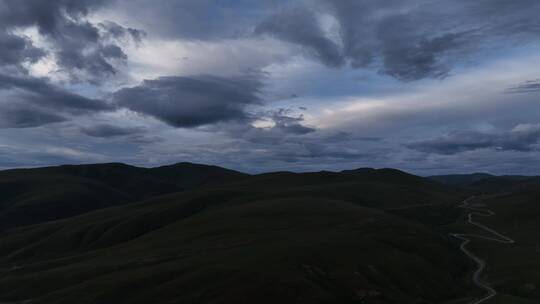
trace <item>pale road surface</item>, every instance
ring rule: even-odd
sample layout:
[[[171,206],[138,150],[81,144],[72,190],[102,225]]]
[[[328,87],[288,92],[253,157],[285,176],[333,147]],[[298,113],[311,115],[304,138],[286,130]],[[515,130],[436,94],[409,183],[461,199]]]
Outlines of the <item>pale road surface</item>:
[[[449,234],[463,241],[460,248],[464,253],[478,265],[477,269],[473,275],[473,282],[480,288],[486,291],[486,295],[479,299],[473,301],[469,304],[480,304],[497,295],[497,291],[481,278],[483,272],[486,266],[486,262],[482,259],[476,256],[467,249],[466,246],[471,240],[470,238],[479,238],[506,244],[511,244],[516,242],[514,240],[486,226],[476,222],[473,220],[473,216],[480,216],[487,217],[495,215],[493,211],[486,209],[471,207],[470,203],[475,197],[471,197],[463,201],[463,203],[458,207],[470,210],[467,216],[469,224],[473,225],[482,229],[497,237],[489,237],[473,234]]]

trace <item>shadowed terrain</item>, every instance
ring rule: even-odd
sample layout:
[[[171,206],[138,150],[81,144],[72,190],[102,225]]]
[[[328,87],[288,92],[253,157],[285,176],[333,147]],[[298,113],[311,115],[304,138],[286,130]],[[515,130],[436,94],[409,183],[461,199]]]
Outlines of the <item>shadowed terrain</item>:
[[[0,172],[0,230],[22,225],[36,224],[45,221],[63,218],[102,208],[134,202],[148,197],[191,189],[204,185],[236,180],[248,176],[242,173],[213,166],[198,165],[186,163],[149,169],[113,163],[109,164],[49,167],[45,168],[8,170]]]
[[[463,213],[458,203],[475,191],[470,187],[462,188],[390,169],[361,169],[338,172],[293,173],[279,172],[251,176],[222,168],[183,163],[149,170],[120,164],[68,166],[0,172],[2,189],[2,215],[17,214],[0,234],[0,301],[11,302],[30,300],[34,303],[375,303],[464,303],[482,294],[472,283],[471,274],[476,265],[459,249],[459,241],[448,234],[451,229],[468,229],[462,222]],[[43,217],[33,217],[25,210],[32,210]],[[485,251],[475,242],[471,249]]]
[[[540,241],[538,232],[540,228],[540,181],[538,177],[492,176],[468,185],[468,189],[476,189],[477,194],[484,194],[473,201],[472,207],[488,211],[494,215],[474,218],[475,222],[510,237],[515,242],[504,244],[488,239],[482,239],[482,237],[493,238],[493,234],[474,226],[467,224],[467,218],[463,217],[447,227],[448,231],[457,231],[461,233],[478,235],[467,246],[477,257],[481,257],[487,265],[482,279],[498,292],[496,296],[484,302],[489,304],[508,303],[528,304],[535,303],[540,303]],[[487,189],[493,189],[490,193]]]

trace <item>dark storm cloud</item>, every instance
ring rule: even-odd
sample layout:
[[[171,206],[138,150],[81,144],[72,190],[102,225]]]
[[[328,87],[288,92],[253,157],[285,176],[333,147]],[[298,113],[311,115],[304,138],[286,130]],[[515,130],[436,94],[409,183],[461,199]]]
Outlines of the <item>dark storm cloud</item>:
[[[50,82],[50,79],[30,77],[26,63],[34,63],[46,56],[51,55],[60,72],[70,76],[72,81],[90,81],[96,83],[102,81],[104,77],[117,73],[116,65],[125,62],[128,58],[118,44],[129,39],[140,41],[141,33],[134,29],[127,28],[111,23],[104,23],[100,26],[91,23],[86,18],[90,12],[105,5],[108,1],[72,0],[53,0],[49,1],[31,0],[24,1],[6,0],[0,2],[0,106],[1,128],[19,128],[34,127],[68,120],[74,115],[90,114],[114,109],[102,101],[84,97],[66,90]],[[20,31],[34,26],[47,48],[38,48],[29,37],[23,35]]]
[[[99,0],[54,0],[50,1],[32,0],[23,1],[13,0],[5,0],[0,3],[0,27],[4,33],[3,35],[9,37],[9,32],[15,29],[36,26],[40,35],[46,38],[51,45],[51,49],[45,50],[37,50],[27,43],[21,46],[24,38],[18,36],[18,40],[11,35],[11,49],[15,48],[25,50],[26,54],[22,53],[18,58],[11,58],[20,62],[28,59],[32,61],[43,55],[45,51],[54,53],[57,63],[62,71],[70,75],[74,81],[85,81],[100,82],[102,78],[116,73],[116,65],[124,63],[128,58],[118,44],[119,35],[128,35],[133,36],[135,40],[140,39],[141,35],[139,31],[132,29],[126,29],[120,30],[122,26],[107,24],[100,27],[86,20],[85,17],[93,10],[101,7],[109,1]],[[0,47],[0,55],[10,49],[3,44]],[[106,39],[111,37],[116,39]]]
[[[8,65],[9,66],[17,66],[24,62],[29,62],[34,63],[44,56],[45,52],[42,50],[33,46],[32,42],[29,38],[14,35],[0,30],[0,66]]]
[[[473,131],[465,131],[453,133],[448,135],[428,140],[411,143],[407,145],[408,148],[423,152],[439,154],[453,154],[480,149],[493,149],[501,151],[537,151],[540,138],[540,125],[520,125],[509,131],[494,133],[489,133]]]
[[[100,7],[108,1],[104,0],[51,0],[47,1],[37,0],[27,0],[23,1],[15,0],[3,0],[0,5],[0,16],[2,17],[0,23],[5,26],[15,26],[24,27],[33,25],[37,25],[40,31],[45,34],[57,34],[69,17],[75,18],[85,16],[93,9]]]
[[[344,59],[337,44],[326,36],[323,30],[318,23],[313,11],[307,9],[302,7],[297,7],[282,10],[257,26],[255,30],[256,34],[270,34],[283,40],[303,45],[309,52],[312,56],[329,66],[340,66],[344,64]]]
[[[164,77],[153,80],[146,80],[140,85],[135,87],[122,89],[114,94],[113,99],[116,104],[142,114],[150,115],[175,127],[193,127],[225,121],[246,119],[245,107],[249,105],[258,104],[262,101],[258,95],[263,84],[260,74],[251,74],[246,76],[226,77],[212,76],[208,75]]]
[[[406,80],[415,80],[429,77],[438,78],[446,76],[448,74],[450,67],[440,61],[445,52],[459,47],[462,42],[459,41],[464,33],[452,33],[446,34],[429,39],[423,39],[412,45],[409,39],[395,33],[395,28],[399,28],[399,25],[392,25],[387,29],[383,30],[381,37],[383,40],[382,50],[383,64],[382,72],[399,79]]]
[[[20,77],[4,75],[0,74],[0,116],[2,120],[0,127],[4,128],[13,127],[11,128],[33,127],[67,120],[65,114],[74,115],[80,115],[105,111],[114,109],[103,101],[84,97],[67,91],[49,83],[44,79],[29,77]]]
[[[117,126],[109,124],[99,124],[94,126],[86,127],[81,127],[80,130],[83,134],[94,137],[108,138],[113,137],[117,137],[138,134],[145,132],[145,129],[140,127],[125,127]]]

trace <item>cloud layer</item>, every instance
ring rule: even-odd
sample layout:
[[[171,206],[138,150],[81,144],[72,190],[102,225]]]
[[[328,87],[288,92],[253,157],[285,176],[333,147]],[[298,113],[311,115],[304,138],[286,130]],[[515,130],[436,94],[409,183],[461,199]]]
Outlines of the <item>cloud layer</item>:
[[[428,140],[411,143],[407,145],[408,147],[422,152],[444,154],[454,154],[467,151],[482,149],[507,150],[514,151],[537,151],[540,138],[540,125],[521,124],[509,131],[501,132],[490,132],[464,131],[456,132],[440,137]]]
[[[93,113],[112,110],[112,107],[102,100],[87,98],[71,92],[49,83],[44,79],[29,77],[17,77],[0,74],[0,95],[2,99],[0,102],[0,116],[2,119],[0,123],[0,127],[7,128],[33,127],[67,120],[66,115],[70,116],[75,115],[85,115]]]
[[[533,0],[424,1],[330,0],[290,1],[146,0],[5,0],[0,2],[0,156],[0,168],[73,162],[119,161],[142,165],[157,165],[179,161],[213,163],[247,171],[345,169],[365,166],[396,167],[424,174],[477,170],[507,173],[536,173],[540,135],[539,98],[540,30],[540,2]]]

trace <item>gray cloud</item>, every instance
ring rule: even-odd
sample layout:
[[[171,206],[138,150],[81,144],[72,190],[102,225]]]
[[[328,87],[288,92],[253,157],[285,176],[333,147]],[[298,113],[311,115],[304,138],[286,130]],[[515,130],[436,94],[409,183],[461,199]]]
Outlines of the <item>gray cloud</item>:
[[[346,54],[361,66],[377,57],[381,57],[384,65],[383,71],[397,78],[408,80],[444,76],[454,62],[467,55],[470,50],[475,50],[484,43],[501,43],[500,47],[505,47],[511,41],[523,41],[527,39],[518,35],[528,35],[538,28],[539,21],[534,11],[540,9],[540,3],[528,0],[512,1],[501,0],[491,1],[471,1],[461,0],[449,2],[412,1],[404,0],[385,3],[368,0],[346,0],[344,1],[329,1],[336,11],[338,18],[345,29],[343,36],[346,46]],[[369,35],[376,32],[375,37]]]
[[[492,149],[500,151],[537,151],[540,138],[540,125],[524,124],[517,126],[510,131],[486,133],[487,132],[467,131],[457,132],[433,139],[415,142],[405,145],[409,148],[423,152],[448,155],[468,151],[480,149]]]
[[[32,41],[26,37],[17,36],[9,33],[0,31],[0,66],[6,65],[11,66],[18,66],[24,62],[29,62],[34,63],[44,56],[45,52],[42,50],[33,46]]]
[[[286,6],[270,17],[260,22],[254,32],[271,34],[280,39],[300,45],[310,54],[329,66],[339,66],[346,62],[356,68],[379,68],[382,73],[407,81],[425,78],[438,78],[445,77],[456,63],[464,60],[468,56],[484,47],[505,47],[513,43],[526,41],[540,31],[540,22],[535,13],[540,7],[540,2],[525,0],[510,2],[505,0],[487,1],[472,1],[459,0],[451,2],[439,2],[405,0],[393,1],[349,0],[338,1],[320,0],[319,1],[303,2],[308,8],[300,9]],[[321,20],[314,11],[323,15],[332,16],[339,27],[338,34],[329,37],[321,27]]]
[[[81,127],[80,130],[83,134],[94,137],[108,138],[113,137],[117,137],[137,134],[144,133],[145,129],[141,127],[125,127],[117,126],[109,124],[99,124],[94,126],[86,127]]]
[[[48,1],[34,0],[21,1],[13,0],[4,0],[0,6],[0,16],[2,17],[0,23],[5,26],[13,26],[24,27],[33,25],[37,25],[41,33],[49,34],[57,34],[68,17],[76,17],[86,16],[91,10],[102,6],[108,0],[52,0]]]
[[[67,120],[65,114],[74,115],[80,115],[105,111],[114,109],[103,101],[84,97],[67,91],[49,83],[44,79],[29,77],[19,77],[0,74],[0,95],[2,99],[0,102],[0,108],[2,120],[0,127],[6,128],[33,127]]]
[[[263,0],[259,1],[243,0],[231,1],[205,0],[162,1],[158,2],[143,0],[116,0],[116,10],[139,20],[143,20],[149,31],[158,36],[169,38],[178,38],[192,40],[206,40],[241,37],[250,34],[255,24],[282,4],[290,1],[286,0]]]
[[[101,7],[110,1],[100,0],[96,1],[84,0],[80,1],[72,0],[54,0],[50,1],[30,0],[26,1],[6,0],[0,4],[0,28],[5,32],[1,35],[11,39],[11,44],[0,46],[0,54],[14,49],[24,51],[17,57],[11,56],[11,60],[15,63],[26,60],[35,61],[47,51],[53,53],[61,70],[72,77],[73,81],[84,81],[99,82],[104,77],[115,74],[117,70],[116,65],[125,63],[127,57],[119,45],[120,36],[130,35],[139,40],[141,36],[139,31],[132,29],[125,29],[121,31],[121,26],[109,24],[100,27],[86,20],[86,16],[93,10]],[[14,29],[36,26],[39,32],[51,44],[52,50],[39,50],[35,48],[23,37],[13,35],[8,33]]]
[[[337,44],[325,35],[323,30],[316,19],[315,12],[302,7],[291,8],[283,9],[256,27],[255,33],[260,34],[269,34],[277,37],[283,40],[303,45],[309,52],[314,57],[329,66],[340,66],[344,64],[344,59]]]
[[[428,77],[439,78],[447,75],[450,68],[441,62],[441,57],[448,51],[459,47],[463,42],[458,41],[465,33],[448,33],[429,39],[425,38],[419,41],[411,43],[414,40],[404,35],[395,33],[395,28],[400,28],[399,22],[396,24],[391,23],[381,32],[382,44],[382,55],[384,60],[382,71],[386,74],[402,80],[415,80]]]
[[[62,122],[67,119],[62,116],[38,107],[30,105],[12,105],[8,104],[6,105],[0,105],[0,128],[24,128],[35,127],[52,123]]]
[[[440,7],[434,10],[424,3],[412,2],[407,0],[387,2],[379,2],[368,0],[352,1],[323,1],[335,16],[341,27],[340,32],[344,47],[344,55],[350,62],[353,67],[367,67],[374,64],[378,61],[382,62],[381,71],[396,78],[406,80],[412,80],[430,77],[440,77],[446,75],[449,68],[440,60],[447,52],[456,48],[462,43],[457,40],[464,34],[451,31],[443,27],[452,21],[440,15],[444,14],[444,4],[438,3]]]
[[[91,23],[85,18],[91,11],[104,7],[112,7],[116,14],[142,21],[152,35],[170,38],[193,40],[220,40],[224,38],[246,37],[253,33],[272,36],[303,47],[305,53],[329,66],[338,67],[348,63],[355,68],[377,68],[383,73],[407,81],[431,77],[438,78],[446,76],[455,64],[466,59],[468,55],[484,46],[492,47],[527,41],[531,36],[540,32],[540,22],[535,13],[540,7],[539,1],[519,0],[511,3],[506,0],[494,0],[438,2],[409,0],[388,1],[360,0],[331,1],[327,0],[301,1],[237,1],[233,3],[211,0],[162,1],[158,3],[141,0],[108,0],[92,1],[56,0],[45,3],[37,0],[22,1],[4,0],[0,6],[0,25],[6,28],[35,26],[54,46],[54,53],[61,67],[76,80],[100,81],[103,77],[117,73],[117,66],[127,62],[121,46],[128,37],[137,43],[146,35],[140,30],[124,27],[113,22]],[[336,28],[329,34],[328,19],[334,19]]]
[[[419,151],[428,153],[445,154],[453,154],[473,150],[485,148],[495,148],[495,138],[497,137],[490,134],[468,131],[470,132],[458,132],[433,139],[422,141],[414,142],[406,145],[408,148]]]
[[[246,113],[248,119],[239,121],[233,121],[226,123],[220,123],[204,129],[211,132],[222,132],[229,137],[238,139],[250,144],[255,144],[277,146],[292,141],[301,141],[305,139],[307,135],[316,133],[316,129],[303,124],[304,119],[302,115],[294,116],[290,109],[281,108],[274,110],[270,110],[257,113]],[[251,124],[255,121],[264,121],[269,123],[267,127],[257,127]]]
[[[0,168],[31,167],[76,163],[89,163],[102,162],[106,160],[106,156],[78,149],[61,146],[54,147],[47,145],[42,145],[37,149],[34,147],[12,147],[0,146]]]
[[[287,109],[282,108],[277,110],[267,112],[266,114],[273,122],[275,124],[273,128],[281,131],[285,133],[301,135],[317,131],[315,130],[317,129],[303,125],[300,123],[305,120],[302,114],[296,117],[291,116],[291,111]]]
[[[70,76],[72,81],[90,81],[96,83],[102,81],[105,77],[116,73],[116,64],[124,63],[128,58],[118,44],[128,39],[140,41],[141,34],[135,29],[124,28],[118,24],[105,23],[100,27],[85,19],[90,12],[105,5],[108,1],[96,1],[54,0],[50,1],[30,0],[26,1],[6,0],[0,2],[0,106],[1,128],[25,128],[66,121],[74,115],[84,115],[114,109],[103,101],[78,95],[51,83],[49,79],[30,77],[26,63],[35,63],[46,56],[51,55],[60,72]],[[21,34],[21,31],[31,27],[35,27],[47,46],[43,49],[36,47],[30,38]]]
[[[261,34],[271,34],[277,38],[303,46],[306,52],[328,66],[340,66],[348,61],[352,67],[361,68],[382,64],[381,72],[403,80],[414,80],[429,77],[444,77],[450,68],[443,61],[443,57],[451,50],[458,49],[466,41],[465,32],[451,32],[436,25],[447,20],[435,15],[441,12],[424,9],[419,5],[406,0],[389,2],[377,2],[368,0],[346,1],[315,1],[320,5],[312,5],[312,9],[286,7],[257,26],[255,32]],[[340,27],[337,37],[330,37],[322,28],[315,11],[333,16]],[[432,28],[426,32],[425,28]]]
[[[24,0],[0,0],[0,136],[4,145],[21,149],[1,152],[0,166],[93,161],[122,161],[147,165],[168,163],[185,160],[219,164],[249,171],[344,169],[360,166],[392,166],[420,172],[465,171],[488,168],[507,173],[517,168],[532,173],[531,165],[538,163],[539,134],[537,125],[523,125],[510,130],[518,122],[537,121],[537,99],[535,94],[502,94],[490,83],[502,83],[505,79],[531,79],[532,69],[522,64],[526,54],[535,50],[540,31],[539,2],[535,0],[422,1],[414,0],[380,1],[376,0],[250,1],[189,0],[169,1],[122,0]],[[51,80],[30,77],[24,66],[44,58],[53,60],[58,68]],[[156,78],[119,90],[106,77],[125,71],[120,67],[127,61],[126,82],[156,75],[182,75]],[[444,80],[416,84],[395,82],[372,71],[405,81],[427,78],[443,78],[455,71],[464,72],[465,79],[455,75]],[[508,88],[507,93],[531,93],[540,91],[538,81],[532,80]],[[462,131],[431,138],[438,131],[485,126],[507,130],[490,132]],[[507,77],[491,64],[498,55],[515,64]],[[136,62],[128,62],[125,45],[130,43],[141,44]],[[145,28],[150,39],[142,43],[145,32],[110,21],[103,21],[104,16],[127,21],[133,26]],[[270,76],[255,75],[231,76],[250,69],[267,71]],[[23,34],[29,26],[37,30],[41,40],[32,40]],[[87,81],[91,84],[51,83],[68,75],[75,81]],[[298,112],[306,111],[321,128],[310,126]],[[110,93],[110,103],[80,95],[95,96]],[[325,66],[297,60],[297,54],[321,62]],[[155,118],[172,126],[191,129],[177,131],[147,118]],[[296,110],[268,110],[271,100],[280,106]],[[110,115],[100,113],[121,108],[132,110]],[[41,153],[42,147],[66,147]],[[517,44],[521,52],[504,52]],[[163,41],[164,49],[149,44]],[[179,60],[172,62],[177,47]],[[483,61],[478,65],[469,65],[474,60]]]
[[[32,104],[55,111],[66,112],[74,114],[80,114],[92,112],[109,110],[113,108],[101,100],[87,98],[67,91],[49,83],[44,79],[29,77],[17,77],[0,74],[0,92],[5,92],[10,93],[10,99]]]
[[[483,2],[473,6],[464,0],[458,0],[456,4],[421,2],[410,0],[386,2],[367,0],[354,0],[332,1],[325,0],[303,1],[238,1],[234,3],[209,0],[167,1],[158,5],[141,0],[131,1],[123,0],[117,6],[118,10],[126,11],[129,16],[142,20],[155,35],[192,40],[215,40],[244,37],[254,33],[258,35],[268,35],[301,46],[305,54],[331,67],[339,67],[347,63],[356,68],[377,67],[384,73],[403,80],[412,80],[430,77],[444,77],[451,68],[452,63],[462,57],[455,54],[475,43],[485,35],[476,31],[494,16],[486,12],[477,19],[468,12],[475,9],[488,8],[489,4]],[[526,28],[533,19],[527,17],[525,21],[521,20],[522,28]],[[335,28],[329,28],[327,20],[335,18]],[[515,24],[510,18],[511,12],[500,18]],[[510,12],[519,11],[519,6],[507,6]],[[515,27],[514,31],[526,31]],[[488,37],[494,36],[494,28],[491,33]],[[326,18],[325,23],[320,18]]]
[[[536,79],[534,80],[530,80],[513,87],[510,88],[505,91],[508,93],[523,93],[540,92],[540,79]]]
[[[247,116],[245,112],[245,106],[261,103],[259,94],[262,84],[261,74],[251,74],[246,76],[227,77],[209,76],[211,75],[163,77],[153,80],[146,80],[140,85],[135,87],[122,89],[114,94],[113,99],[116,104],[142,114],[150,115],[175,127],[193,127],[225,121],[245,119]]]
[[[310,161],[310,162],[314,160],[327,162],[328,161],[356,161],[364,159],[369,159],[374,162],[377,157],[376,154],[372,152],[362,151],[356,148],[344,148],[343,146],[339,146],[316,143],[302,143],[298,144],[290,143],[282,149],[274,151],[275,153],[273,159],[292,163]]]
[[[125,42],[127,38],[128,39],[132,39],[136,44],[142,43],[143,38],[147,37],[147,33],[141,30],[133,28],[127,27],[122,26],[114,22],[110,21],[106,21],[98,24],[98,26],[104,31],[104,36],[108,37]]]

